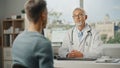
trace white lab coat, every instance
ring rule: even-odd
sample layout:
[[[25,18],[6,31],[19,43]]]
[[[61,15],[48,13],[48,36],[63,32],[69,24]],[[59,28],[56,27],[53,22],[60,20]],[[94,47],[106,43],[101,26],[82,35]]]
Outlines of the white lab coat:
[[[69,30],[64,39],[63,42],[62,46],[59,48],[59,56],[62,57],[66,57],[67,54],[73,50],[77,50],[83,53],[85,59],[86,58],[97,58],[101,56],[101,51],[100,46],[102,43],[102,41],[101,41],[99,33],[95,30],[94,30],[89,26],[86,24],[85,28],[83,30],[83,35],[80,42],[80,39],[79,41],[77,29],[78,28],[74,27],[73,28]],[[72,41],[71,42],[72,38],[73,37],[73,41]],[[73,31],[73,36],[72,35],[71,37],[72,33]],[[71,43],[73,42],[73,44]]]

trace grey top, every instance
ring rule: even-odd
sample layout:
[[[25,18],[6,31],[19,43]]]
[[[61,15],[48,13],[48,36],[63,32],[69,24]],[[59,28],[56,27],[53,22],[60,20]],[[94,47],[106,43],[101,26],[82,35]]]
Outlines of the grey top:
[[[24,66],[28,68],[53,68],[53,56],[52,49],[50,41],[43,36],[43,35],[38,32],[35,32],[26,31],[22,32],[22,33],[18,35],[13,44],[12,50],[12,54],[13,64],[19,64]]]

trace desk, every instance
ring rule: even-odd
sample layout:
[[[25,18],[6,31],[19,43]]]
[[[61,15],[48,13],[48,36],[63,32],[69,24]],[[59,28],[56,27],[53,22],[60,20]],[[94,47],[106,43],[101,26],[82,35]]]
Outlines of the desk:
[[[54,60],[54,67],[57,68],[120,68],[120,62],[118,63],[97,63],[94,61],[76,61],[72,60],[74,61],[68,60]]]

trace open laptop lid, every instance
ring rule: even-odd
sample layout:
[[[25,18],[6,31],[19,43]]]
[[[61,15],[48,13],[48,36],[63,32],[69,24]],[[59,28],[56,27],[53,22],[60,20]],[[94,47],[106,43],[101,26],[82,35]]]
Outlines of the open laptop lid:
[[[105,56],[109,56],[115,58],[120,58],[120,44],[109,44],[105,46],[104,45],[103,52],[104,57]]]

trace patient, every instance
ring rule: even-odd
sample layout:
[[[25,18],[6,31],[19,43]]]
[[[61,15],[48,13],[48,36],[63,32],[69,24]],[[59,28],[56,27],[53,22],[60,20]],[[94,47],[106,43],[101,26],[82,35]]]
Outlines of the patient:
[[[45,0],[28,0],[25,5],[25,9],[29,23],[28,29],[24,31],[20,34],[18,35],[13,44],[12,51],[13,67],[15,68],[19,68],[16,66],[27,68],[53,68],[53,56],[51,44],[49,40],[45,38],[42,34],[42,30],[46,27],[47,21],[47,9]]]

